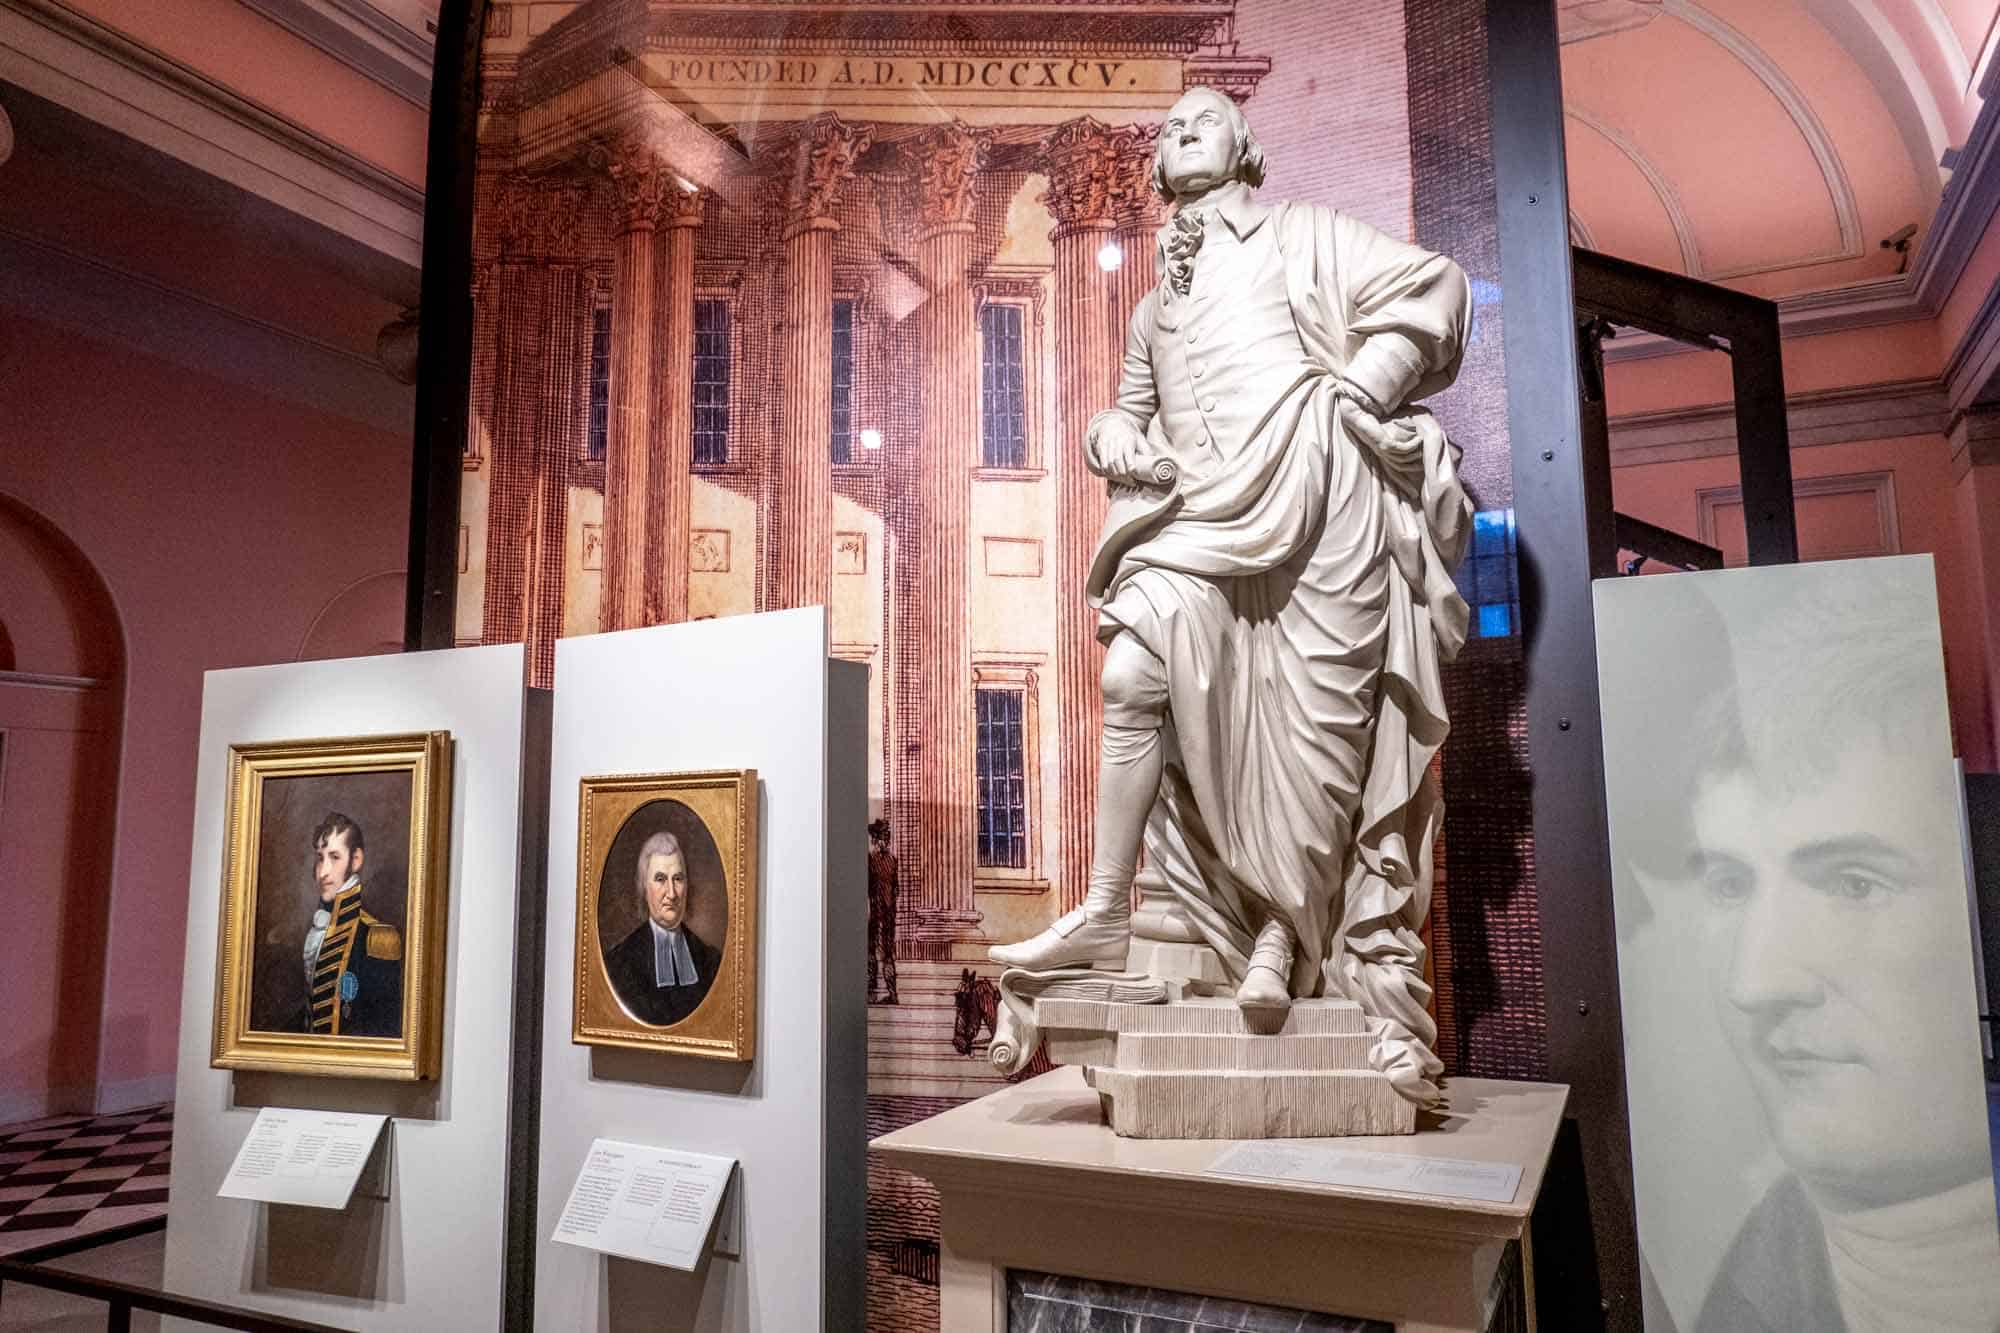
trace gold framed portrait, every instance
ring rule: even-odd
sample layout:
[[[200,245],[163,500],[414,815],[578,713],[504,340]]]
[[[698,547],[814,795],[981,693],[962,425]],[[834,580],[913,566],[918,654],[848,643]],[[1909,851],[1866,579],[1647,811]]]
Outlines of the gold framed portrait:
[[[230,746],[222,904],[211,1065],[218,1068],[402,1080],[436,1079],[440,1069],[450,824],[452,741],[447,731],[242,744]]]
[[[580,784],[573,1042],[671,1052],[740,1063],[753,1059],[756,1035],[757,885],[757,776],[746,770],[587,777]]]

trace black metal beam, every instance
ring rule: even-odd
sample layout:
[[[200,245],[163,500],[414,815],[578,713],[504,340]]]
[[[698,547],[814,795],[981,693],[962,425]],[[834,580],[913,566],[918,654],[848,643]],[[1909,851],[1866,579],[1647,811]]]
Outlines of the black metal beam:
[[[1776,303],[1716,285],[1579,248],[1573,254],[1576,308],[1579,316],[1603,320],[1728,353],[1731,357],[1738,452],[1749,560],[1752,565],[1791,563],[1798,559],[1779,319]]]
[[[542,1056],[544,1035],[547,886],[553,690],[524,688],[521,777],[519,802],[517,892],[503,1252],[502,1328],[509,1333],[527,1333],[534,1328],[536,1248],[539,1231],[538,1194]]]
[[[1618,547],[1661,563],[1687,570],[1719,569],[1723,567],[1723,556],[1720,550],[1673,531],[1623,513],[1615,513],[1615,522]]]
[[[129,1328],[130,1311],[138,1309],[245,1333],[344,1333],[338,1327],[175,1295],[160,1290],[23,1263],[10,1259],[0,1259],[0,1284],[20,1283],[107,1303],[109,1326],[116,1328],[120,1310]]]
[[[405,632],[406,650],[446,648],[454,643],[458,557],[459,510],[464,442],[467,438],[472,342],[472,236],[479,102],[479,60],[487,0],[443,0],[438,15],[428,139],[416,405],[411,478]]]
[[[1639,1329],[1638,1277],[1604,798],[1591,579],[1615,573],[1615,531],[1607,472],[1583,456],[1577,329],[1568,230],[1558,31],[1553,0],[1487,0],[1493,144],[1501,252],[1508,400],[1523,609],[1528,744],[1534,780],[1533,835],[1535,887],[1542,941],[1549,1076],[1568,1084],[1578,1147],[1567,1176],[1549,1182],[1547,1208],[1587,1209],[1587,1218],[1538,1220],[1537,1237],[1565,1238],[1534,1253],[1537,1299],[1543,1327]]]

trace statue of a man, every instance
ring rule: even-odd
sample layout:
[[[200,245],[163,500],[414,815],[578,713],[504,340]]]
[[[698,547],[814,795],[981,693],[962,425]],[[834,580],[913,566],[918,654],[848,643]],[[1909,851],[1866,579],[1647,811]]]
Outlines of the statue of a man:
[[[1241,111],[1226,95],[1196,87],[1175,103],[1158,134],[1154,186],[1175,208],[1160,236],[1160,282],[1134,311],[1116,404],[1089,423],[1086,464],[1110,483],[1113,507],[1088,583],[1104,644],[1104,723],[1093,863],[1085,902],[1032,940],[991,950],[996,962],[1030,970],[1126,967],[1135,868],[1144,845],[1147,888],[1163,890],[1220,961],[1246,1011],[1283,1011],[1295,997],[1340,996],[1362,1004],[1375,1039],[1372,1060],[1411,1101],[1434,1101],[1437,1062],[1419,930],[1429,907],[1431,846],[1442,806],[1428,767],[1448,730],[1438,669],[1464,642],[1468,612],[1451,579],[1470,530],[1471,506],[1456,477],[1456,451],[1428,412],[1409,405],[1453,380],[1469,325],[1469,286],[1457,265],[1323,206],[1257,201],[1264,157]]]

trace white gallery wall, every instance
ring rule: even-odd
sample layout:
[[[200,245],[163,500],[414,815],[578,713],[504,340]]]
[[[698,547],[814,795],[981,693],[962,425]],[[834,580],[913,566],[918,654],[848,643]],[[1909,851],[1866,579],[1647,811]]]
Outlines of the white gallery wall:
[[[865,1194],[866,671],[828,658],[825,614],[810,608],[563,639],[557,645],[553,731],[536,1327],[568,1330],[617,1329],[850,1333],[863,1327]],[[579,1046],[571,1042],[577,885],[579,783],[586,776],[755,768],[760,781],[757,1030],[754,1062],[733,1064],[659,1052]],[[691,1274],[610,1257],[549,1240],[591,1142],[600,1137],[737,1158],[738,1252],[714,1256]]]
[[[2000,1324],[2000,1252],[1978,1032],[1966,876],[1931,559],[1923,555],[1597,581],[1594,594],[1636,1214],[1649,1328],[1829,1327],[1991,1330]]]
[[[522,732],[522,649],[500,646],[209,672],[205,682],[193,837],[165,1283],[170,1291],[358,1330],[491,1329],[499,1327]],[[405,1083],[214,1069],[209,1067],[223,870],[229,746],[238,742],[447,730],[454,737],[442,1074],[436,1082]],[[393,1153],[387,1200],[357,1198],[342,1212],[216,1198],[233,1157],[263,1105],[388,1114]]]

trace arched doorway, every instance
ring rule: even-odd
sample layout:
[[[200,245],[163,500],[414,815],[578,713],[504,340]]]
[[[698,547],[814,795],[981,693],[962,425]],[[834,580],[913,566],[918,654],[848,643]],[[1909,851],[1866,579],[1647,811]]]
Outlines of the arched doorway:
[[[61,1111],[93,1109],[104,995],[105,939],[118,794],[119,746],[125,671],[124,637],[107,586],[85,554],[53,524],[23,503],[0,493],[0,751],[0,895],[15,942],[8,966],[0,970],[0,1012],[8,1015],[6,1038],[0,1041],[0,1124]]]

